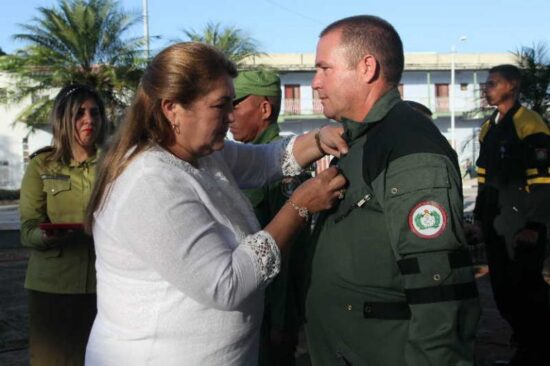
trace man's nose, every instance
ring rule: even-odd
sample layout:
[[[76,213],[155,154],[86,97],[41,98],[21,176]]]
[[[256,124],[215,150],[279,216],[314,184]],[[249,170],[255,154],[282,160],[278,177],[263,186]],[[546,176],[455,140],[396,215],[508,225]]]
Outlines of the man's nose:
[[[229,123],[229,124],[234,122],[235,121],[234,112],[235,111],[232,111],[227,114],[227,123]]]

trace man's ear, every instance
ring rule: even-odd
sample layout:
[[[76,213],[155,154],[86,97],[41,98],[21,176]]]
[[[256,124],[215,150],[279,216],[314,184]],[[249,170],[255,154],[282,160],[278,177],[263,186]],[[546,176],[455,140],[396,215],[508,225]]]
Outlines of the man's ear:
[[[165,117],[172,123],[174,122],[176,110],[176,103],[170,100],[164,99],[162,99],[160,105],[161,103],[161,109]]]
[[[378,79],[380,75],[380,65],[376,58],[373,55],[367,54],[360,59],[358,66],[357,66],[361,76],[366,83],[370,83]]]
[[[273,112],[273,110],[272,106],[270,102],[264,99],[261,103],[260,106],[261,112],[261,116],[263,120],[269,120]]]

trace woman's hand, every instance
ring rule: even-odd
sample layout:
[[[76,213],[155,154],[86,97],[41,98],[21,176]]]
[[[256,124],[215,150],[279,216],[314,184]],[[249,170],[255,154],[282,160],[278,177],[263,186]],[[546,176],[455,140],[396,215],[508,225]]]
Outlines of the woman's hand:
[[[43,241],[47,246],[51,246],[57,243],[65,241],[69,241],[78,234],[79,230],[71,229],[52,229],[46,230],[42,229],[42,237]]]
[[[348,146],[342,136],[344,130],[341,125],[326,125],[318,130],[316,139],[318,140],[319,144],[319,148],[326,154],[335,156],[339,158],[343,155],[346,155],[348,152]]]
[[[328,154],[338,157],[348,154],[348,146],[346,142],[342,137],[343,127],[334,123],[333,125],[326,125],[319,129],[312,130],[305,134],[298,136],[294,144],[293,154],[298,164],[302,167],[307,166],[322,157]]]
[[[332,208],[335,204],[342,196],[342,191],[346,183],[346,179],[337,168],[333,166],[320,173],[316,177],[309,179],[297,188],[290,199],[298,206],[306,208],[310,213],[314,213]]]
[[[301,229],[307,223],[310,216],[309,214],[332,208],[335,204],[342,196],[342,191],[346,184],[346,180],[336,167],[330,167],[313,178],[309,179],[298,187],[294,192],[289,200],[288,204],[285,204],[270,223],[263,229],[272,236],[281,251],[286,250],[291,239],[297,231]],[[309,212],[304,213],[302,209],[306,209]]]

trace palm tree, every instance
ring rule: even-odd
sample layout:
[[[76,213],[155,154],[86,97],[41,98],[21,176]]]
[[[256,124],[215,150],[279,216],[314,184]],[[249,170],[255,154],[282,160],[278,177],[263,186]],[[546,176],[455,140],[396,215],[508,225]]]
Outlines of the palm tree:
[[[520,93],[520,99],[531,107],[535,111],[544,116],[548,117],[550,102],[550,94],[549,90],[550,82],[550,59],[548,56],[548,46],[544,43],[539,43],[529,47],[521,47],[521,49],[514,53],[516,57],[518,66],[522,74],[522,83]]]
[[[251,56],[260,55],[257,44],[257,41],[240,29],[232,26],[222,28],[221,23],[215,23],[209,22],[201,33],[193,30],[183,30],[188,40],[198,42],[205,43],[216,47],[222,51],[225,55],[237,65],[241,65],[244,59]]]
[[[13,35],[14,39],[28,42],[28,46],[11,55],[0,57],[0,70],[10,73],[14,80],[13,88],[3,102],[8,103],[17,103],[30,96],[32,103],[21,112],[17,119],[25,123],[32,129],[46,122],[49,111],[52,105],[51,92],[68,84],[77,83],[88,85],[96,89],[105,102],[110,118],[114,121],[126,105],[137,85],[141,76],[145,60],[141,59],[141,50],[142,42],[141,38],[123,39],[125,32],[141,18],[121,10],[116,0],[61,0],[58,7],[47,8],[41,7],[37,9],[39,15],[26,24],[19,25],[23,32]]]

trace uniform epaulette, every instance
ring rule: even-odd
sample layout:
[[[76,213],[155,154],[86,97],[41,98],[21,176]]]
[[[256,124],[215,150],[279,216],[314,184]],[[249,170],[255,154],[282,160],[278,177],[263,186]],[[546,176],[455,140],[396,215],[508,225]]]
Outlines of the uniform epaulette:
[[[29,159],[32,159],[38,155],[42,153],[54,151],[54,147],[52,146],[45,146],[32,153],[29,157]]]
[[[550,132],[548,126],[539,114],[535,112],[524,107],[520,107],[516,112],[513,117],[513,121],[519,138],[522,140],[528,136],[540,133],[550,135]]]

